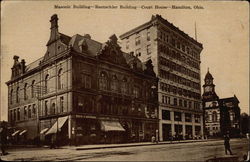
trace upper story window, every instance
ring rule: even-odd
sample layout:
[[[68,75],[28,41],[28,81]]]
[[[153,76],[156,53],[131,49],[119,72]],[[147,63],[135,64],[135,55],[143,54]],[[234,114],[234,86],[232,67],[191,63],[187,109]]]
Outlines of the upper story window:
[[[36,114],[36,106],[37,105],[33,104],[32,109],[32,113],[35,114]]]
[[[91,88],[91,84],[92,80],[90,75],[82,73],[81,74],[80,78],[81,76],[81,87],[86,88]]]
[[[28,98],[27,93],[27,89],[28,85],[29,84],[25,83],[24,88],[24,100],[27,100]]]
[[[19,87],[17,87],[16,92],[16,103],[19,103]]]
[[[150,31],[148,31],[147,34],[147,41],[150,41]]]
[[[134,86],[133,90],[133,94],[135,98],[139,98],[140,96],[140,90],[138,86]]]
[[[61,68],[58,72],[58,88],[59,90],[63,88],[62,79],[62,70]]]
[[[47,74],[45,78],[45,93],[48,93],[49,91],[49,87],[48,82],[49,78],[49,74]]]
[[[190,113],[185,113],[185,121],[188,122],[192,122],[192,118]]]
[[[135,45],[139,45],[140,43],[140,36],[137,36],[135,39]]]
[[[28,109],[28,118],[31,118],[31,106],[29,104]]]
[[[16,121],[17,120],[16,115],[16,108],[14,111],[14,121]]]
[[[19,122],[20,118],[20,108],[18,108],[17,111],[17,119]]]
[[[56,108],[55,103],[52,103],[51,106],[51,114],[55,114],[56,112]]]
[[[200,120],[200,115],[195,115],[194,118],[195,116],[195,121],[196,123],[200,123],[201,119]]]
[[[117,75],[113,75],[112,77],[111,86],[111,90],[114,91],[118,91],[118,80],[116,76]]]
[[[63,112],[64,112],[64,97],[60,97],[60,111]]]
[[[170,120],[170,111],[168,110],[162,110],[162,119],[165,120]]]
[[[33,80],[31,86],[31,97],[33,98],[35,95],[35,86],[34,88],[35,84],[35,80]]]
[[[147,45],[147,54],[150,55],[152,51],[151,50],[151,45]]]
[[[182,121],[182,117],[181,112],[174,112],[174,120],[177,121]]]
[[[27,114],[27,107],[25,105],[24,110],[24,118],[26,118]]]
[[[45,107],[44,111],[44,115],[47,116],[48,114],[48,101],[45,101],[45,105],[44,109]]]
[[[100,73],[99,82],[99,88],[103,90],[107,90],[108,88],[108,80],[107,73],[106,72],[102,72]]]
[[[126,49],[129,49],[129,41],[127,41],[126,44]]]
[[[13,89],[11,89],[10,94],[10,104],[13,104]]]
[[[135,52],[136,56],[141,56],[140,48],[138,50],[137,48]]]
[[[212,121],[215,122],[217,121],[217,112],[215,110],[212,114]]]
[[[126,94],[128,93],[128,86],[127,79],[125,78],[123,78],[121,85],[121,93]]]

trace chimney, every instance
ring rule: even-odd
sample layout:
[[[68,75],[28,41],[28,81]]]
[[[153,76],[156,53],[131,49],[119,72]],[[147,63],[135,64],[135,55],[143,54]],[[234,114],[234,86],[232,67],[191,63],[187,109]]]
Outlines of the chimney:
[[[56,40],[57,40],[58,36],[59,38],[58,27],[58,18],[57,14],[55,14],[51,16],[51,20],[50,21],[51,25],[50,29],[51,31],[50,38],[47,44],[47,46],[49,45]]]
[[[17,63],[18,65],[19,60],[18,62],[19,56],[15,55],[14,54],[13,60],[14,58],[14,65],[13,65],[14,67]]]
[[[26,69],[25,64],[25,60],[23,58],[21,61],[21,71],[23,75],[25,72],[25,67]]]
[[[91,36],[88,34],[86,34],[82,37],[89,39],[91,39]]]

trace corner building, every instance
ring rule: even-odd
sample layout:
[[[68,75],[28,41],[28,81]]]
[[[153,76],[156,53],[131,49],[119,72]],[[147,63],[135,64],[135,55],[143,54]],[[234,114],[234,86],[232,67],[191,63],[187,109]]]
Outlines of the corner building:
[[[47,50],[44,56],[31,64],[25,65],[24,59],[19,63],[18,56],[14,56],[14,61],[11,80],[7,82],[9,100],[8,109],[9,115],[8,120],[15,129],[12,136],[17,139],[22,137],[25,141],[39,139],[46,142],[55,136],[59,140],[61,144],[75,143],[79,144],[94,143],[112,143],[150,141],[152,136],[155,135],[158,125],[158,100],[157,92],[158,80],[153,70],[153,66],[151,60],[142,63],[138,58],[133,55],[122,52],[120,47],[117,43],[117,37],[113,34],[106,43],[101,43],[93,40],[89,34],[83,36],[78,34],[71,37],[61,33],[58,30],[58,19],[57,15],[52,15],[51,20],[50,37],[47,43]]]
[[[171,23],[164,19],[159,15],[152,16],[151,20],[121,35],[120,38],[122,41],[122,49],[126,52],[134,52],[137,57],[143,62],[151,59],[153,63],[155,73],[159,79],[158,86],[159,112],[159,129],[160,141],[166,141],[173,137],[176,139],[188,139],[203,138],[203,115],[201,101],[200,58],[200,54],[203,48],[202,44],[193,39]]]

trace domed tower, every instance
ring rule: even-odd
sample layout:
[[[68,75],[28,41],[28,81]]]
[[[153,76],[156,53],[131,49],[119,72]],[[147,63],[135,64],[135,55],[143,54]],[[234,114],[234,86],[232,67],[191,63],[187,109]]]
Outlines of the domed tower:
[[[205,133],[207,135],[214,136],[218,136],[220,131],[220,110],[218,100],[219,102],[219,98],[217,95],[215,91],[215,86],[213,83],[213,77],[210,73],[208,68],[208,71],[206,75],[204,80],[205,84],[203,85],[203,89],[204,91],[202,97],[202,101],[204,113],[204,117]]]
[[[204,83],[203,88],[204,92],[202,96],[203,101],[209,101],[218,100],[219,98],[216,93],[215,90],[215,85],[213,83],[213,79],[214,79],[210,72],[209,73],[209,68],[208,71],[206,75],[204,81],[205,81],[205,85]]]

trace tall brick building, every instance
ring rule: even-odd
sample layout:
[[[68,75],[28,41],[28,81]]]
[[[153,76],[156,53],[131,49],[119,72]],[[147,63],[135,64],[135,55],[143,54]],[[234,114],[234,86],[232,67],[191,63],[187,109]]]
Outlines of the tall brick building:
[[[122,49],[126,52],[134,52],[143,62],[151,59],[153,63],[155,72],[159,79],[158,88],[159,110],[159,120],[160,118],[159,126],[160,140],[162,141],[169,140],[170,136],[175,136],[176,138],[183,139],[194,138],[203,136],[203,115],[201,103],[200,70],[200,54],[203,48],[202,44],[192,38],[159,15],[152,16],[151,20],[121,35],[120,37],[122,41]]]
[[[12,136],[18,139],[33,139],[38,137],[42,140],[49,140],[54,134],[62,142],[92,143],[142,141],[149,141],[156,132],[158,125],[158,100],[157,92],[158,80],[153,70],[153,66],[151,60],[142,62],[132,53],[128,54],[121,51],[121,47],[117,43],[117,37],[113,34],[106,43],[100,43],[92,39],[89,33],[83,36],[78,34],[71,37],[61,33],[58,30],[58,16],[54,14],[51,18],[50,38],[46,45],[47,50],[44,56],[31,64],[26,65],[24,60],[19,61],[18,56],[14,56],[14,61],[11,80],[6,83],[8,86],[8,107],[9,121],[15,129]]]

